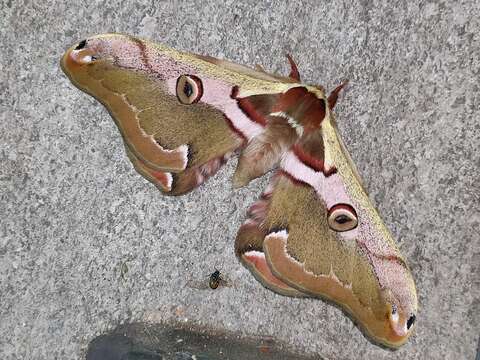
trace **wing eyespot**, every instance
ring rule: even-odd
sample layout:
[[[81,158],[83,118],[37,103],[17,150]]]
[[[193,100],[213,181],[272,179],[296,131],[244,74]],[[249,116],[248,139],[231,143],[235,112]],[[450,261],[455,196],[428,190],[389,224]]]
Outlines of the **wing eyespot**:
[[[345,204],[336,204],[329,210],[328,215],[328,221],[329,227],[333,230],[337,232],[342,232],[351,230],[357,227],[358,223],[358,218],[356,213],[352,206]]]
[[[201,98],[203,94],[203,88],[202,81],[197,77],[193,75],[181,75],[177,80],[176,90],[176,94],[178,99],[182,104],[189,105],[198,102]]]

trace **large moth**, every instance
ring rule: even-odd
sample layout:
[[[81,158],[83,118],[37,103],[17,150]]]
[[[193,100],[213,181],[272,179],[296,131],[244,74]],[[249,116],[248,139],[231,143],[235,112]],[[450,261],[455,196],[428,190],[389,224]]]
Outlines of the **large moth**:
[[[124,35],[106,34],[89,38],[74,45],[61,58],[61,67],[75,86],[99,100],[109,111],[122,134],[126,151],[136,170],[166,194],[179,195],[194,189],[215,173],[234,153],[239,153],[238,165],[233,178],[234,186],[240,187],[274,169],[271,181],[259,200],[250,207],[247,220],[240,228],[235,243],[236,256],[265,287],[283,295],[318,297],[339,305],[375,342],[394,348],[403,344],[411,334],[417,313],[417,297],[413,278],[391,235],[372,205],[337,131],[333,111],[342,84],[327,96],[323,88],[302,83],[297,67],[289,56],[291,71],[288,77],[275,75],[214,58],[179,52],[164,46]]]

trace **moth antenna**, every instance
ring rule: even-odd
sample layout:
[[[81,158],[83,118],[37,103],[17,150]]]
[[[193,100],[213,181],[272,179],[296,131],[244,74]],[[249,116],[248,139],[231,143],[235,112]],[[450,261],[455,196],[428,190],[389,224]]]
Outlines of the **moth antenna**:
[[[289,76],[291,78],[299,82],[301,81],[301,80],[297,65],[293,59],[290,54],[286,54],[286,56],[289,62],[291,69]]]
[[[348,84],[349,80],[345,80],[331,92],[328,97],[328,104],[330,109],[333,109],[336,104],[337,100],[338,100],[338,96],[341,90]]]

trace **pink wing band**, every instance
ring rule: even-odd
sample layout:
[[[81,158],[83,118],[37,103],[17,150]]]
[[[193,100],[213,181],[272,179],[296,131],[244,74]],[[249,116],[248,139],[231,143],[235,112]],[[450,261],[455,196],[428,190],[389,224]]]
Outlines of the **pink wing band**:
[[[338,173],[335,173],[327,176],[321,171],[315,171],[311,168],[300,161],[293,151],[289,151],[282,160],[280,168],[294,179],[305,183],[314,188],[317,193],[325,202],[328,209],[339,203],[353,205],[349,197],[346,192],[342,179]]]
[[[237,100],[233,99],[225,95],[231,93],[231,86],[221,81],[203,78],[202,81],[204,92],[200,101],[208,104],[223,112],[230,121],[232,126],[249,141],[256,136],[263,132],[263,127],[259,124],[251,120],[239,107]],[[171,78],[166,80],[168,90],[171,95],[176,96],[176,78]]]

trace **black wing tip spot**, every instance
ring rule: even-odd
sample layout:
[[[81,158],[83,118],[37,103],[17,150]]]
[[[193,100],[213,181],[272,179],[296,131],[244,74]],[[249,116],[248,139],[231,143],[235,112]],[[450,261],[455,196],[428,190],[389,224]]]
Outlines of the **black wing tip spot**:
[[[414,323],[416,318],[415,315],[411,315],[407,322],[407,330],[408,330],[412,327]]]
[[[86,45],[86,40],[81,40],[83,41],[80,41],[78,45],[75,48],[75,50],[79,50],[84,48]]]

